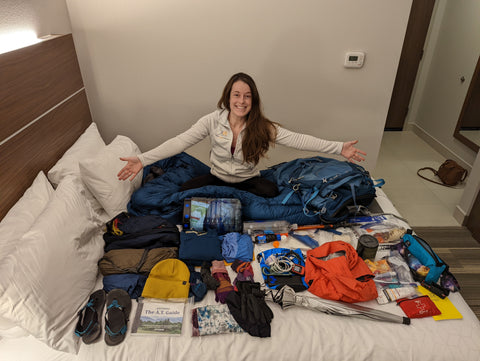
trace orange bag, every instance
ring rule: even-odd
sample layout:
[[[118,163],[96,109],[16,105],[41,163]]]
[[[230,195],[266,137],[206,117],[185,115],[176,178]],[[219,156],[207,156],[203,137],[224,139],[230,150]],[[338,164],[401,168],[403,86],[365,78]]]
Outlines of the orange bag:
[[[364,261],[358,255],[355,249],[348,243],[341,241],[333,241],[311,250],[307,251],[307,258],[305,268],[305,280],[309,286],[308,290],[312,293],[324,299],[337,300],[352,303],[366,301],[374,299],[378,296],[376,287],[373,280],[374,276]]]

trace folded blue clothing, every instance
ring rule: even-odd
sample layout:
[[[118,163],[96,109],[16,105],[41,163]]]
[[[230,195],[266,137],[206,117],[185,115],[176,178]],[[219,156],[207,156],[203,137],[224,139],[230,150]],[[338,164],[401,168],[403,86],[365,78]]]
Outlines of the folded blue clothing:
[[[221,242],[216,230],[208,230],[207,232],[185,231],[181,231],[180,236],[179,259],[183,261],[188,265],[201,266],[204,261],[223,260]]]
[[[123,289],[129,294],[132,299],[137,299],[141,296],[147,277],[146,275],[132,274],[114,274],[112,275],[104,276],[103,281],[103,288],[107,293],[114,289]]]
[[[252,261],[253,255],[253,243],[251,237],[247,234],[241,234],[237,232],[231,232],[223,235],[222,250],[222,254],[225,260],[230,263],[236,260],[240,260],[246,262]]]

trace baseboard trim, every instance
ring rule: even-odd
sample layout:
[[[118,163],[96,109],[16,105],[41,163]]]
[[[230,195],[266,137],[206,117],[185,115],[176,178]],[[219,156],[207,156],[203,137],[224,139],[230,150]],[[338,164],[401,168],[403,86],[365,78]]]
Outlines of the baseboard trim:
[[[455,208],[453,215],[454,218],[463,226],[465,226],[467,221],[468,217],[463,209],[458,205]]]

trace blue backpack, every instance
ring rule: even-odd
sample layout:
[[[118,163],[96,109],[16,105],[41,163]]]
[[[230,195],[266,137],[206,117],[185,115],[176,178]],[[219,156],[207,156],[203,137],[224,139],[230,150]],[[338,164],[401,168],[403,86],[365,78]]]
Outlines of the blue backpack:
[[[369,172],[362,167],[354,163],[316,156],[317,157],[295,159],[289,162],[285,162],[272,167],[273,171],[273,176],[276,180],[279,187],[286,187],[291,189],[290,193],[285,197],[282,203],[285,204],[291,196],[295,195],[299,197],[303,206],[303,211],[306,216],[319,217],[321,222],[328,223],[338,223],[350,216],[353,210],[359,210],[361,206],[368,207],[376,196],[375,188],[384,184],[384,180],[378,180],[376,185],[371,178]]]

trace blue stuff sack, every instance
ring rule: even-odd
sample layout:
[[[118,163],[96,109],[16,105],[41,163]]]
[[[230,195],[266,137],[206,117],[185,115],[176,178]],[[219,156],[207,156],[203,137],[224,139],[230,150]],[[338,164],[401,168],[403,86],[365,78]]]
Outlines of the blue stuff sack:
[[[421,264],[429,268],[428,274],[425,277],[424,281],[429,284],[438,282],[441,275],[444,271],[448,270],[448,267],[442,259],[437,255],[426,241],[419,237],[412,234],[412,230],[409,229],[402,238],[402,241],[408,252],[420,261]]]

